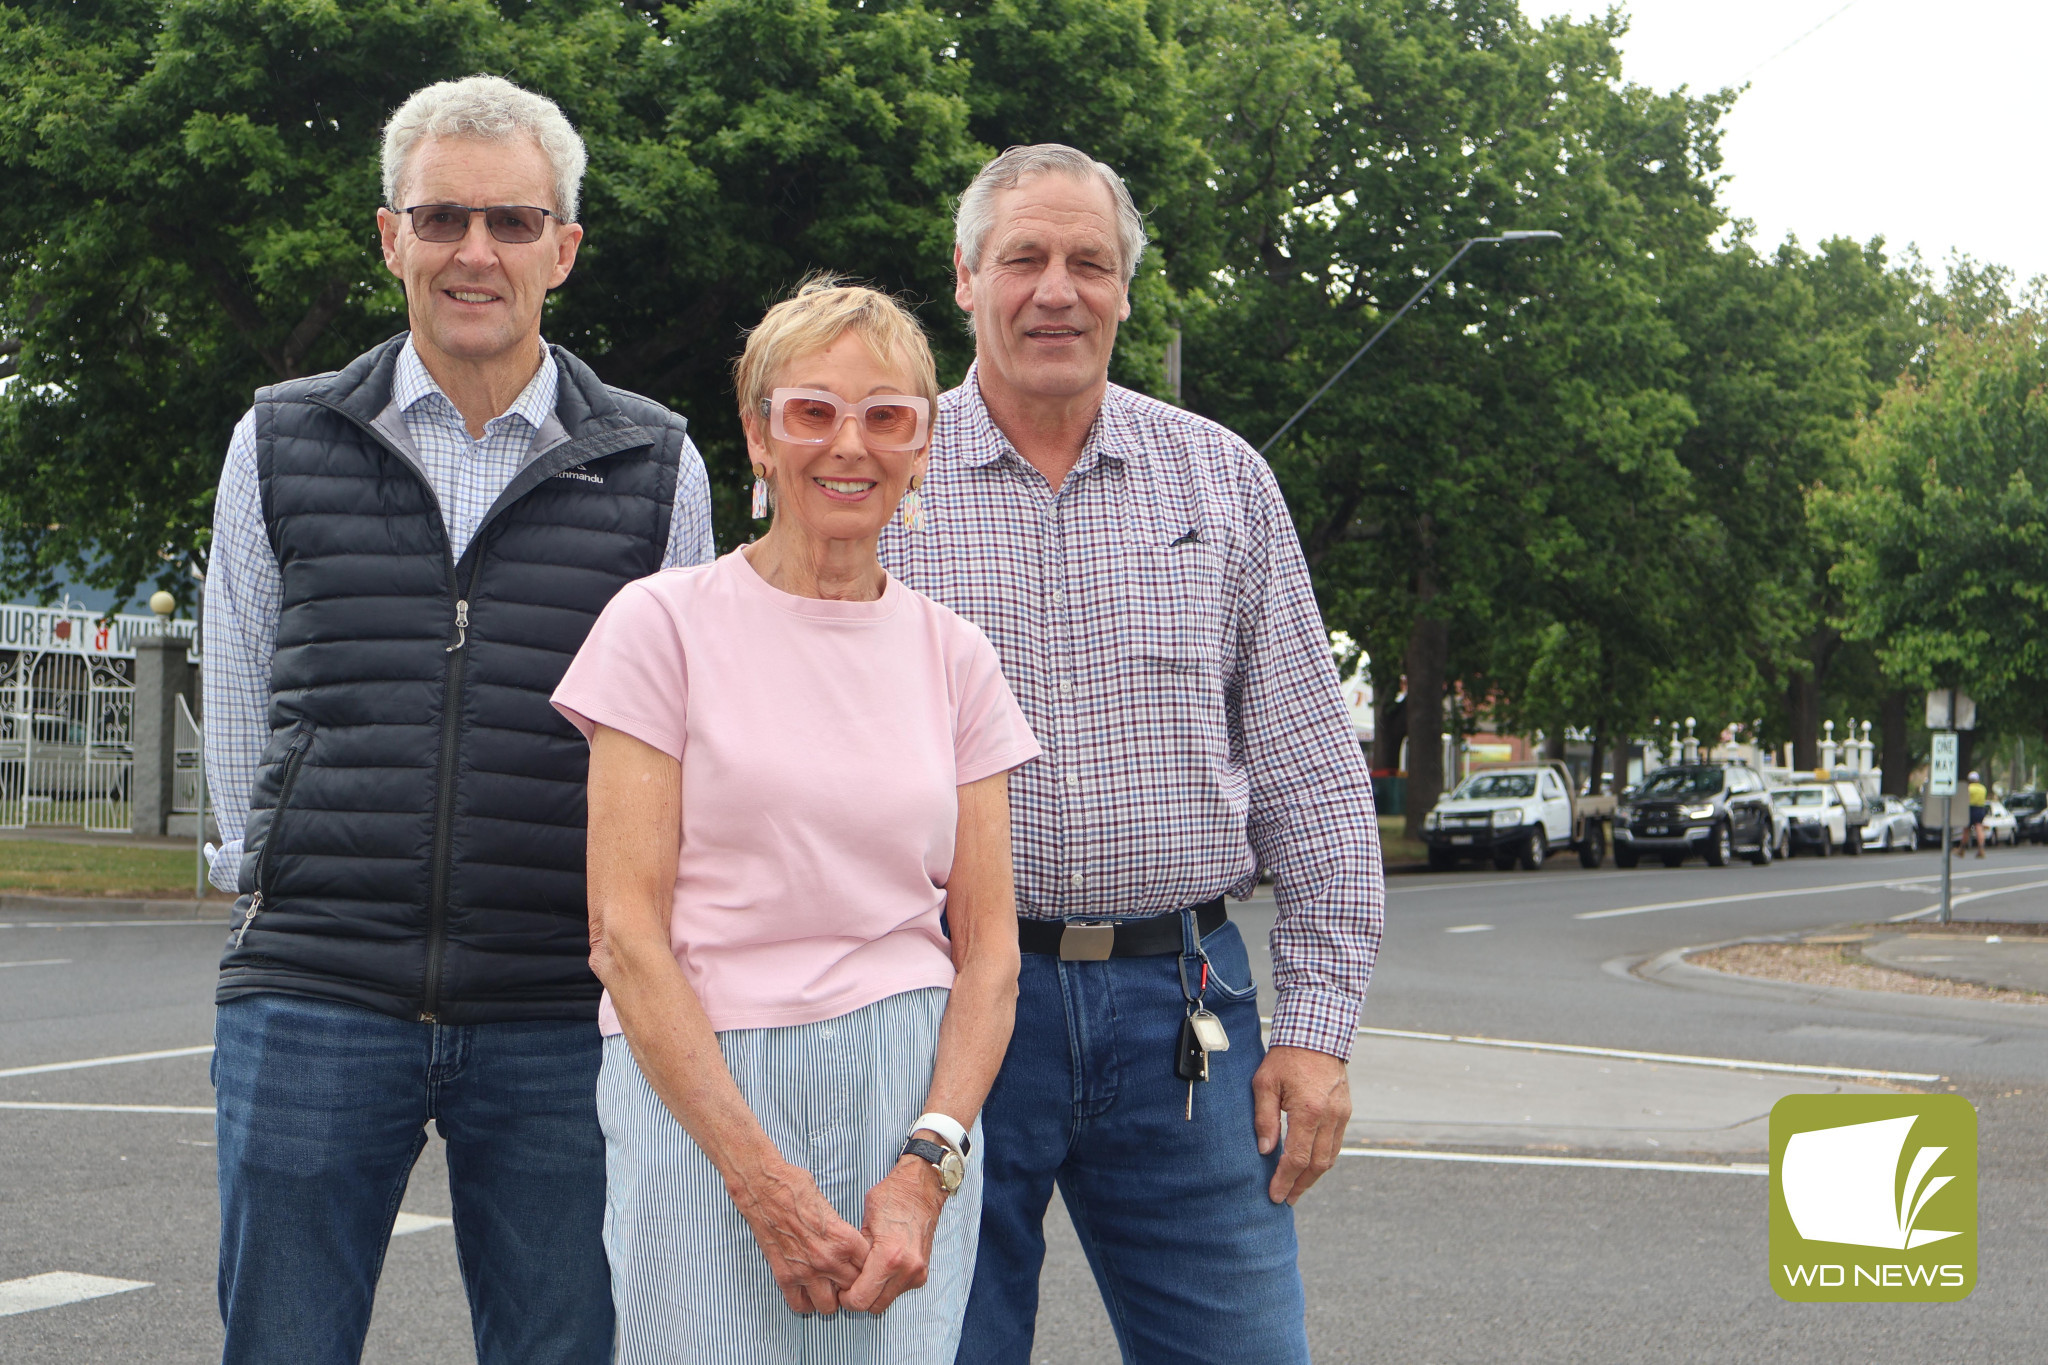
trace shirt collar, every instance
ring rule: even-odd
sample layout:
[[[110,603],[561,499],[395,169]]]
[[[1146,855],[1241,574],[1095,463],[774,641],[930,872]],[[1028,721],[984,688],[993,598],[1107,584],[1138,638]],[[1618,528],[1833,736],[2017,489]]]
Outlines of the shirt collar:
[[[1124,390],[1113,383],[1108,385],[1097,417],[1073,473],[1083,473],[1102,459],[1128,462],[1140,459],[1145,451],[1125,413]],[[960,463],[969,467],[987,466],[1005,455],[1022,460],[1007,437],[994,422],[987,409],[978,384],[978,362],[972,363],[958,390],[967,427],[959,452]]]
[[[550,348],[543,341],[541,363],[533,377],[506,411],[486,424],[487,434],[507,418],[516,416],[526,422],[531,431],[539,431],[555,410],[559,383],[559,368]],[[427,369],[409,335],[398,359],[393,379],[393,399],[401,411],[408,411],[430,398],[439,398],[452,414],[454,406]]]

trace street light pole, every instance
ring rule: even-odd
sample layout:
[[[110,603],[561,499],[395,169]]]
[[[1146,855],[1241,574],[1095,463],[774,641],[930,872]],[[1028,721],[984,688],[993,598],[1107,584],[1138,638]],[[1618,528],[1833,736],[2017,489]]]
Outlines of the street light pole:
[[[1411,308],[1476,244],[1497,244],[1536,240],[1562,240],[1562,233],[1548,230],[1512,230],[1493,236],[1467,238],[1462,241],[1456,253],[1421,285],[1392,317],[1387,320],[1258,450],[1261,455],[1266,454]]]

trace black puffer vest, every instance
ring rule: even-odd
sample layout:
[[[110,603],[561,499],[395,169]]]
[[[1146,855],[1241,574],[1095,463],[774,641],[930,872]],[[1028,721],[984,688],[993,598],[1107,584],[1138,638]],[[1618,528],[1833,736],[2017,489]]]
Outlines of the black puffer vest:
[[[667,541],[685,429],[682,417],[607,385],[561,349],[556,417],[569,438],[531,460],[497,499],[457,564],[435,494],[403,446],[381,433],[403,335],[374,349],[342,371],[261,390],[255,404],[262,508],[284,584],[271,683],[270,735],[252,795],[237,911],[222,965],[218,999],[275,991],[361,1005],[392,1016],[457,1023],[594,1018],[599,986],[589,970],[584,879],[586,744],[548,700],[603,607],[625,583],[659,570]]]

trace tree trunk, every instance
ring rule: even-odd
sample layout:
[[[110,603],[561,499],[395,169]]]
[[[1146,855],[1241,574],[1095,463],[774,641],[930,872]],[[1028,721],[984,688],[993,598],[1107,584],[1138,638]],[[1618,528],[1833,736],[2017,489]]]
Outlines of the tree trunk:
[[[1881,698],[1879,725],[1881,787],[1883,794],[1902,797],[1909,794],[1914,760],[1910,749],[1908,725],[1909,697],[1907,691],[1901,689],[1888,692]]]
[[[1401,746],[1407,734],[1407,721],[1405,704],[1398,695],[1376,703],[1375,734],[1370,762],[1373,772],[1399,770]]]
[[[1810,771],[1819,766],[1819,684],[1814,676],[1794,673],[1788,680],[1786,691],[1786,706],[1794,753],[1792,766],[1797,770]]]
[[[1605,738],[1604,731],[1595,730],[1592,735],[1589,763],[1587,794],[1593,796],[1602,795],[1604,790]]]
[[[1545,734],[1542,750],[1542,757],[1547,760],[1562,762],[1566,760],[1566,737],[1561,727],[1555,734]]]
[[[1448,628],[1446,622],[1420,615],[1413,626],[1405,660],[1407,676],[1406,721],[1408,756],[1405,812],[1413,829],[1419,829],[1422,818],[1437,804],[1444,788],[1442,746],[1445,678],[1448,650]]]

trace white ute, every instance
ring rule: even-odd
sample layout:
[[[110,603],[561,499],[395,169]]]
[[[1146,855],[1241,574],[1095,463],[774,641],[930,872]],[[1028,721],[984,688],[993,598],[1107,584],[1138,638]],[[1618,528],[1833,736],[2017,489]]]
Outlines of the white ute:
[[[1569,769],[1560,763],[1544,762],[1491,768],[1471,775],[1429,813],[1420,832],[1433,870],[1448,870],[1464,857],[1488,857],[1500,871],[1518,864],[1526,870],[1538,870],[1550,854],[1567,849],[1577,852],[1582,867],[1601,867],[1607,850],[1607,824],[1617,804],[1613,795],[1585,796],[1575,794]]]

